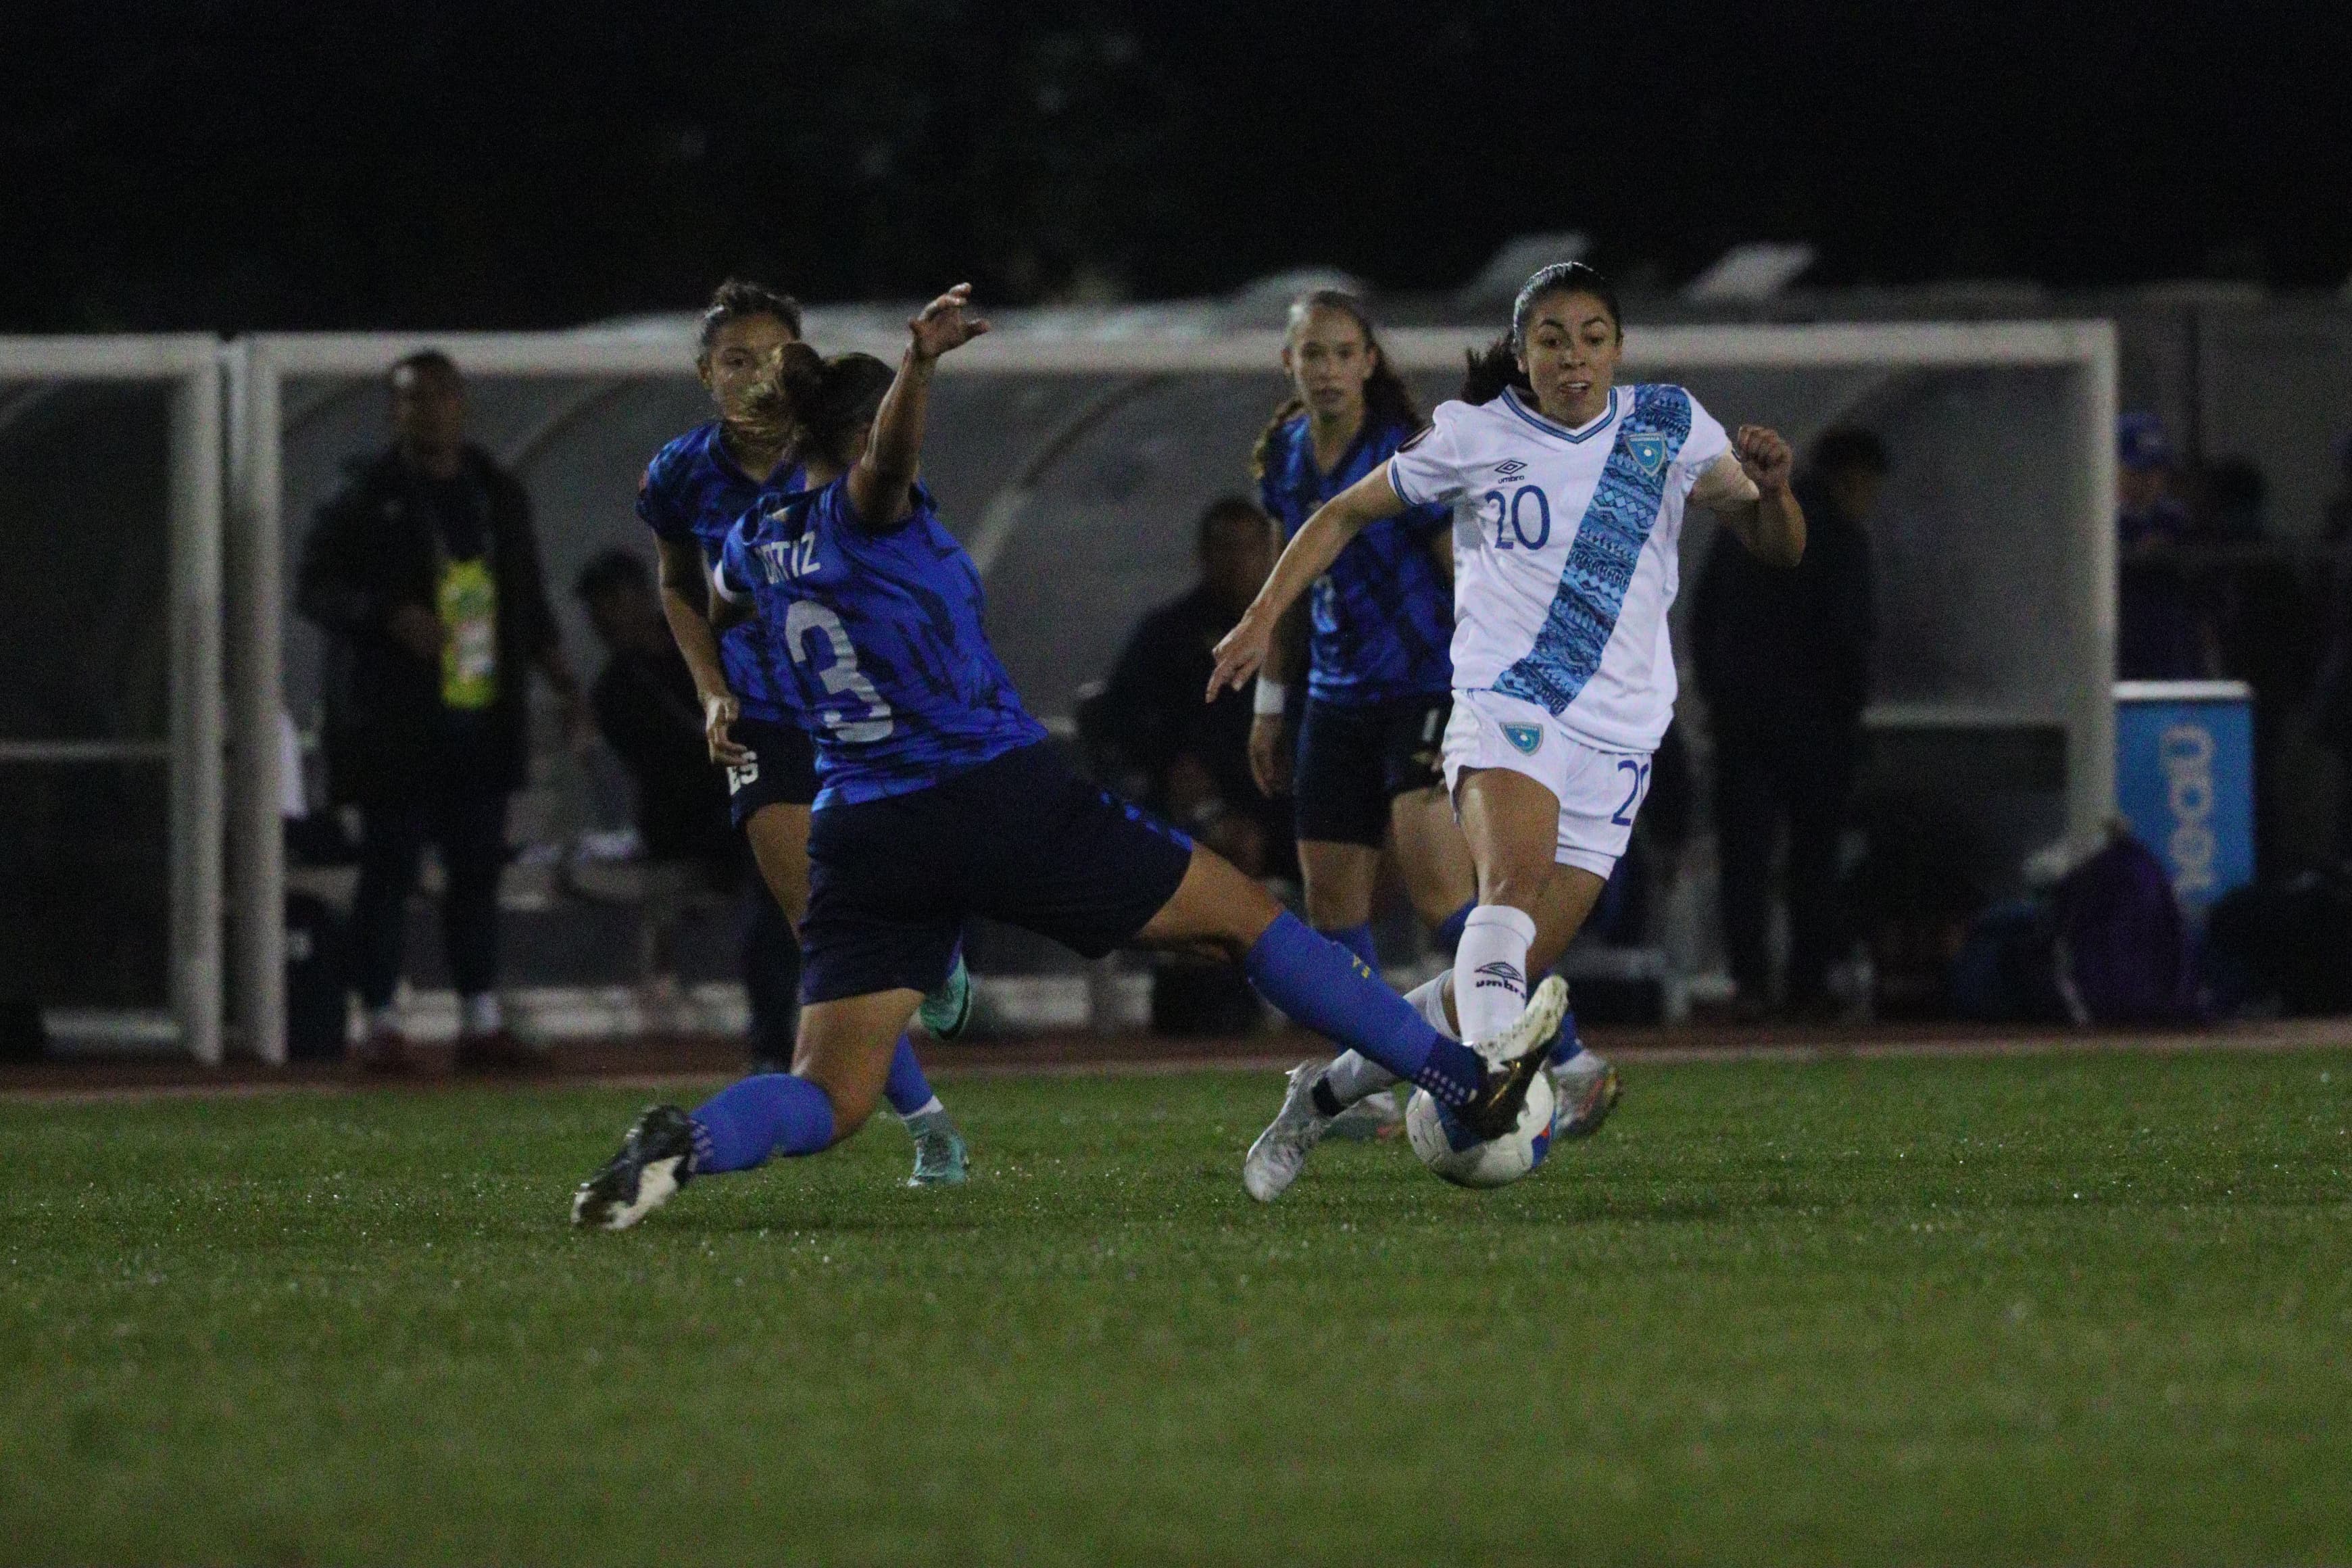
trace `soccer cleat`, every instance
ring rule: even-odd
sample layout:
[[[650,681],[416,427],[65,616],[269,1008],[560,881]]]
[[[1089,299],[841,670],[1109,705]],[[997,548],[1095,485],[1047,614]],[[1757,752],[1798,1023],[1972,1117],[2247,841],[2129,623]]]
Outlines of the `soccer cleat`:
[[[1296,1181],[1308,1153],[1334,1121],[1316,1108],[1311,1094],[1323,1075],[1323,1065],[1306,1061],[1290,1070],[1285,1099],[1276,1118],[1251,1145],[1244,1158],[1244,1184],[1250,1196],[1262,1203],[1274,1202]]]
[[[1395,1089],[1388,1089],[1375,1092],[1344,1110],[1327,1128],[1324,1136],[1355,1142],[1366,1142],[1393,1138],[1403,1131],[1404,1111]]]
[[[1465,1105],[1452,1108],[1454,1119],[1476,1139],[1486,1141],[1502,1137],[1514,1130],[1532,1079],[1543,1068],[1555,1044],[1568,1002],[1567,984],[1557,976],[1547,976],[1530,997],[1519,1016],[1501,1034],[1487,1041],[1469,1043],[1488,1065],[1480,1090]]]
[[[1621,1099],[1620,1080],[1615,1068],[1587,1048],[1570,1060],[1549,1069],[1556,1089],[1557,1106],[1552,1134],[1557,1139],[1584,1138],[1598,1131]]]
[[[907,1185],[915,1187],[964,1184],[968,1176],[968,1147],[944,1109],[916,1118],[907,1125],[915,1143],[915,1165]]]
[[[960,947],[955,955],[950,972],[940,986],[924,997],[917,1011],[918,1021],[933,1038],[945,1042],[959,1037],[969,1025],[972,1010],[972,983]]]
[[[571,1215],[573,1226],[614,1230],[627,1229],[670,1198],[693,1174],[693,1123],[684,1110],[674,1105],[655,1105],[643,1113],[631,1129],[620,1151],[576,1191]]]

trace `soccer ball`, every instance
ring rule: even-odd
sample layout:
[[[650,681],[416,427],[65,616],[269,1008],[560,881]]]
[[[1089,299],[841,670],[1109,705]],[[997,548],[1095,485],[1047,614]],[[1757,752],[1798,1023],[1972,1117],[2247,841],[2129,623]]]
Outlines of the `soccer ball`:
[[[1549,1152],[1556,1110],[1556,1096],[1549,1074],[1538,1072],[1533,1079],[1515,1129],[1505,1136],[1483,1142],[1475,1140],[1452,1113],[1423,1090],[1414,1090],[1405,1116],[1406,1132],[1415,1153],[1431,1171],[1450,1183],[1472,1188],[1499,1187],[1524,1177],[1542,1163]]]

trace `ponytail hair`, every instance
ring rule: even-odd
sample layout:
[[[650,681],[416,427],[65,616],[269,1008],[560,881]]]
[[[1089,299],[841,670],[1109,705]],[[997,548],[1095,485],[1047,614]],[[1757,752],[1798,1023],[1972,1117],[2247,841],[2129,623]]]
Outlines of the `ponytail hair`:
[[[857,437],[870,427],[895,374],[883,361],[864,353],[846,353],[826,360],[803,342],[785,344],[767,382],[750,392],[745,401],[745,429],[754,438],[782,446],[793,460],[803,462],[814,456],[835,468],[846,468]]]
[[[1513,336],[1507,333],[1497,337],[1484,350],[1465,353],[1465,371],[1458,400],[1474,406],[1492,402],[1510,387],[1533,397],[1532,383],[1519,364]]]
[[[1358,328],[1375,363],[1364,387],[1366,427],[1374,429],[1391,428],[1412,433],[1423,423],[1408,386],[1391,365],[1378,340],[1374,324],[1362,302],[1350,293],[1336,289],[1318,289],[1298,297],[1288,308],[1286,332],[1292,342],[1318,310],[1328,310],[1346,315]],[[1251,467],[1255,478],[1264,479],[1275,441],[1283,426],[1306,409],[1303,400],[1293,395],[1277,406],[1254,448]]]
[[[1564,262],[1547,266],[1531,276],[1515,299],[1511,330],[1481,351],[1468,353],[1460,401],[1475,405],[1493,401],[1507,388],[1534,396],[1531,382],[1518,362],[1525,350],[1528,324],[1537,307],[1546,299],[1563,294],[1581,293],[1599,300],[1622,340],[1623,317],[1613,285],[1597,269],[1580,262]]]

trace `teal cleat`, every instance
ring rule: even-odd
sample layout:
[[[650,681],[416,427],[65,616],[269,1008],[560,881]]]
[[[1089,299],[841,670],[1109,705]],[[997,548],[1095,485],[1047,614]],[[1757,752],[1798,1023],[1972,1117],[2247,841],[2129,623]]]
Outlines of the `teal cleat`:
[[[916,1161],[908,1184],[911,1188],[959,1184],[968,1180],[968,1148],[961,1133],[943,1109],[920,1115],[907,1124],[915,1142]]]
[[[949,974],[940,986],[924,997],[916,1013],[919,1023],[933,1038],[946,1042],[959,1037],[970,1024],[972,1009],[972,980],[959,948]]]

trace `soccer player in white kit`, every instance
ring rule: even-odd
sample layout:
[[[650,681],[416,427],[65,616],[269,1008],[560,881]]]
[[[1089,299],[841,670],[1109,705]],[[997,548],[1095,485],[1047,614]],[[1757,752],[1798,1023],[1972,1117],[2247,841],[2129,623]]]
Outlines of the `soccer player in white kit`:
[[[1415,505],[1451,503],[1454,517],[1454,709],[1443,743],[1446,782],[1475,863],[1478,907],[1468,917],[1453,968],[1410,998],[1435,1027],[1474,1045],[1501,1034],[1524,1007],[1530,980],[1554,963],[1588,915],[1627,843],[1677,690],[1667,618],[1677,587],[1679,531],[1686,503],[1705,505],[1763,561],[1793,565],[1804,551],[1804,516],[1790,489],[1791,449],[1774,430],[1742,426],[1733,437],[1681,386],[1615,384],[1623,332],[1614,289],[1594,268],[1565,263],[1535,273],[1516,299],[1511,333],[1473,361],[1464,400],[1441,405],[1429,429],[1322,508],[1297,531],[1252,607],[1219,646],[1209,695],[1248,679],[1261,667],[1281,616],[1363,527]],[[1244,1160],[1244,1185],[1263,1202],[1281,1195],[1337,1111],[1392,1079],[1353,1053],[1294,1074],[1282,1110]]]

